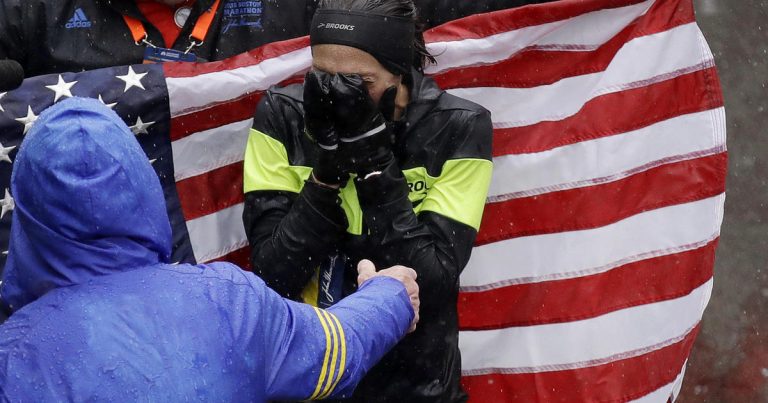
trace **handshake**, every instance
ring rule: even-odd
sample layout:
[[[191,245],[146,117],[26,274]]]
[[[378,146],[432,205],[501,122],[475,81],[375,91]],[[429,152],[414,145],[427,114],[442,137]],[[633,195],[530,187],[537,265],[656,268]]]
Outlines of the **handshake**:
[[[313,176],[315,181],[327,185],[338,186],[347,180],[349,173],[355,173],[362,178],[373,172],[380,171],[394,159],[392,152],[393,134],[389,124],[393,118],[397,89],[394,85],[384,91],[377,105],[368,92],[363,79],[358,74],[331,74],[311,69],[306,75],[304,87],[305,132],[318,147],[317,159],[313,167]]]
[[[408,331],[409,333],[414,331],[419,320],[419,311],[420,305],[419,292],[419,288],[416,281],[417,275],[413,269],[403,266],[395,266],[382,270],[377,271],[373,263],[368,260],[363,260],[358,263],[358,279],[357,277],[358,286],[362,286],[363,283],[371,278],[379,276],[391,277],[400,281],[404,285],[409,297],[412,308],[414,312],[414,317]]]

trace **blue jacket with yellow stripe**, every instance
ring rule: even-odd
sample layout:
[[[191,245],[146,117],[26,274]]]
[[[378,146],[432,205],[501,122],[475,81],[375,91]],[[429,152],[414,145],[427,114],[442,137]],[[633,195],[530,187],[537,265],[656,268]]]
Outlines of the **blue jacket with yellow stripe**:
[[[258,277],[231,264],[170,265],[171,230],[159,179],[132,133],[116,114],[98,101],[73,98],[62,101],[42,113],[22,144],[12,172],[11,191],[15,199],[9,256],[2,280],[2,302],[13,314],[0,327],[0,401],[27,402],[79,401],[146,401],[159,402],[196,401],[259,402],[275,399],[308,399],[350,395],[362,375],[405,334],[414,315],[404,285],[393,278],[377,277],[366,282],[360,290],[326,311],[281,298]]]
[[[245,199],[244,224],[252,249],[251,259],[255,272],[282,295],[311,302],[328,298],[327,270],[318,270],[329,258],[347,261],[342,295],[354,292],[356,263],[364,257],[380,265],[403,264],[417,270],[422,302],[420,328],[408,336],[372,370],[356,391],[354,399],[360,401],[452,402],[467,399],[460,385],[460,363],[456,306],[459,276],[468,261],[480,221],[491,177],[491,152],[492,130],[489,112],[478,105],[440,90],[431,79],[412,71],[410,100],[404,115],[395,127],[396,141],[393,147],[396,162],[385,168],[382,174],[363,181],[349,181],[339,192],[306,181],[317,157],[313,143],[304,135],[302,84],[270,89],[265,95],[258,108],[246,152],[244,177]],[[276,256],[287,256],[280,264],[274,264]]]

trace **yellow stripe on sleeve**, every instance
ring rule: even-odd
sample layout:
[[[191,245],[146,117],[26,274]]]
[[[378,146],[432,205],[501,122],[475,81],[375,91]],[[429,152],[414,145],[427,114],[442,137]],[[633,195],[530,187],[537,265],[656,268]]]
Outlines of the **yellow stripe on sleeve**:
[[[330,317],[335,325],[339,333],[340,341],[340,347],[341,353],[340,360],[339,369],[337,373],[336,378],[330,388],[326,394],[320,396],[321,399],[326,398],[334,391],[339,382],[342,378],[344,374],[346,361],[346,341],[344,332],[340,322],[335,316],[329,312],[327,312]]]
[[[320,310],[325,316],[332,334],[332,340],[333,346],[329,363],[330,366],[323,389],[319,396],[321,399],[326,397],[331,393],[334,377],[336,374],[336,364],[339,357],[339,344],[338,333],[336,327],[331,319],[332,315],[324,310]]]
[[[313,400],[317,398],[321,391],[321,386],[325,383],[325,379],[327,374],[327,369],[328,363],[331,347],[331,339],[329,330],[328,326],[330,323],[326,324],[325,319],[320,309],[313,307],[314,308],[322,326],[325,333],[326,339],[326,348],[323,362],[320,374],[316,388],[313,394],[306,400]]]

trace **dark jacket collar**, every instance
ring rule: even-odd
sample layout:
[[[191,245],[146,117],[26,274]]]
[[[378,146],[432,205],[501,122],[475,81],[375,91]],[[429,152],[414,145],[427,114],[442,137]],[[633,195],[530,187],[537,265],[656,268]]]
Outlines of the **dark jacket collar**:
[[[411,78],[410,99],[404,114],[403,122],[405,126],[402,130],[401,134],[406,134],[416,123],[422,119],[424,115],[434,108],[443,92],[431,78],[425,76],[419,71],[412,69]]]
[[[432,79],[423,75],[424,74],[414,69],[411,71],[411,83],[409,107],[413,104],[422,103],[434,103],[444,91],[440,89]]]

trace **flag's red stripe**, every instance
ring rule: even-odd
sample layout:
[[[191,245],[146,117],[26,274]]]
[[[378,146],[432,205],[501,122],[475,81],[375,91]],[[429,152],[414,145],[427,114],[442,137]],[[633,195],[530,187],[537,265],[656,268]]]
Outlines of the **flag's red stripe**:
[[[245,120],[253,117],[258,103],[263,93],[262,91],[247,94],[242,97],[223,103],[211,106],[205,109],[176,117],[171,120],[171,132],[170,130],[171,142],[201,131],[213,129],[231,123]]]
[[[724,153],[662,165],[613,182],[585,187],[552,192],[534,196],[518,198],[486,205],[476,243],[481,245],[522,236],[580,230],[601,227],[645,211],[712,197],[724,192],[728,154]]]
[[[237,265],[245,270],[251,270],[250,257],[250,247],[244,247],[221,257],[217,258],[211,261],[218,261],[229,262]]]
[[[513,285],[485,291],[460,293],[458,307],[460,326],[461,330],[479,330],[558,323],[587,319],[625,308],[682,297],[711,279],[717,240],[697,249],[635,262],[618,267],[604,273],[576,278],[535,283]]]
[[[260,47],[243,54],[239,55],[220,61],[205,63],[165,63],[163,66],[166,77],[179,78],[197,76],[203,74],[212,73],[256,65],[266,60],[286,54],[300,49],[309,46],[309,38],[307,36],[283,41],[271,43]]]
[[[248,119],[254,116],[257,105],[263,95],[263,91],[257,91],[223,103],[208,106],[204,109],[176,117],[171,120],[171,142],[198,132],[211,129],[228,124]],[[303,82],[303,77],[299,76],[294,76],[279,83],[278,86],[283,86]]]
[[[584,51],[558,51],[529,49],[521,52],[511,58],[494,64],[453,69],[434,75],[434,79],[442,89],[459,88],[466,87],[469,82],[472,87],[490,87],[529,88],[553,83],[568,77],[600,72],[606,69],[618,51],[629,41],[636,38],[662,32],[695,21],[691,3],[678,4],[674,2],[664,1],[655,3],[649,12],[628,26],[613,38],[596,50]],[[677,8],[684,8],[683,13]]]
[[[424,35],[426,42],[443,42],[482,38],[514,30],[568,19],[591,12],[596,11],[627,6],[643,2],[645,0],[594,0],[590,1],[576,0],[564,0],[553,2],[503,10],[485,14],[472,15],[428,30]],[[681,2],[677,1],[669,1],[677,4]]]
[[[184,217],[187,221],[208,215],[243,202],[243,163],[239,162],[196,176],[177,182],[177,189]]]
[[[586,103],[577,114],[558,121],[545,121],[527,126],[502,129],[494,129],[493,152],[494,156],[540,152],[562,146],[623,133],[642,128],[674,117],[715,108],[723,105],[722,95],[717,89],[719,85],[715,68],[712,67],[646,86],[603,95],[595,98]]]
[[[699,325],[678,343],[641,355],[604,364],[583,368],[536,373],[506,374],[499,373],[484,375],[462,377],[462,384],[469,394],[471,402],[598,402],[621,402],[636,399],[646,395],[674,381],[682,369],[683,365],[689,354],[699,329]]]

